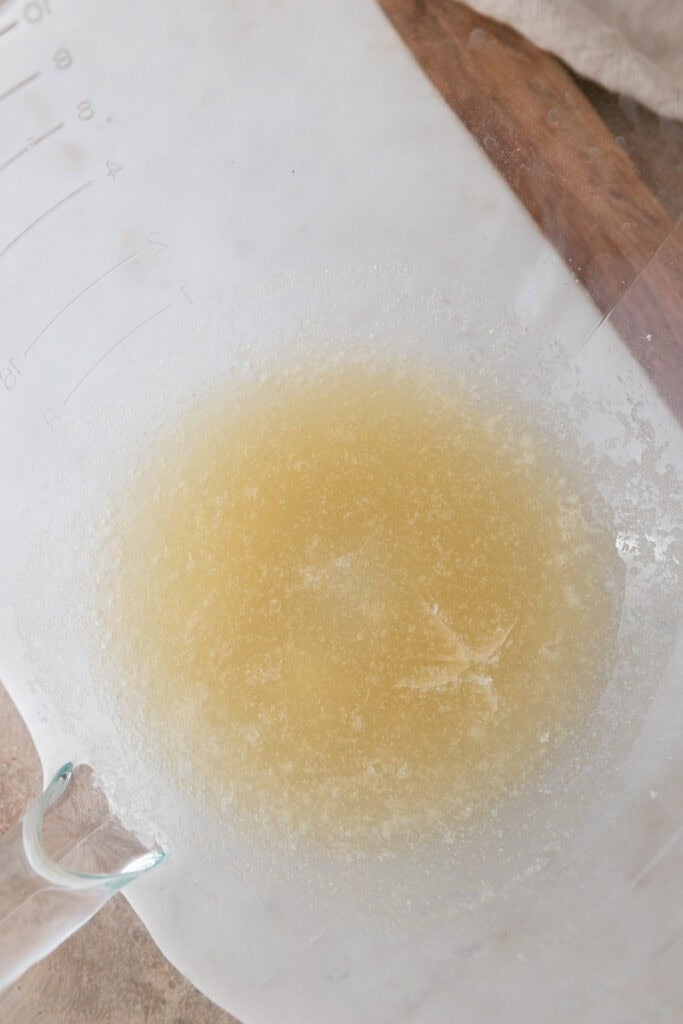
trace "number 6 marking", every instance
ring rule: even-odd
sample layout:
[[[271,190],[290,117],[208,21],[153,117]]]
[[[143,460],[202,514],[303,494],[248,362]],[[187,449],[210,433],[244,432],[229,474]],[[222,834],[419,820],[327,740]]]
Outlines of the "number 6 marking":
[[[83,121],[89,121],[95,116],[95,110],[94,106],[90,100],[83,100],[78,103],[76,108],[79,119]]]

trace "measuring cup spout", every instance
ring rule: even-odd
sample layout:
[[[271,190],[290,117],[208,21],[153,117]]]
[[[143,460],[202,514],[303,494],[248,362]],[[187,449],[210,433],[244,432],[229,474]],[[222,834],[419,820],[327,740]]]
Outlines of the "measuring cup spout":
[[[112,811],[90,768],[84,765],[74,766],[69,763],[58,772],[39,800],[0,841],[0,991],[18,978],[31,966],[47,955],[96,913],[113,894],[162,861],[166,854],[158,848],[147,849],[137,837],[126,830]]]

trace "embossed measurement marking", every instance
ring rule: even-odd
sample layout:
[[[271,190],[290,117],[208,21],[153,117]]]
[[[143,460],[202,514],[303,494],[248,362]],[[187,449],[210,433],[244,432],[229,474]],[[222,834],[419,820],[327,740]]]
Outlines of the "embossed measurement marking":
[[[73,199],[95,184],[94,179],[87,182],[71,192],[49,208],[25,228],[0,251],[0,257],[4,256],[11,248],[49,216],[71,200]]]
[[[0,165],[0,173],[22,156],[53,135],[57,132],[64,128],[64,123],[60,123],[47,130],[47,131],[32,139],[23,147],[2,163]]]
[[[6,34],[18,26],[18,21],[14,21],[9,23],[1,27],[0,28],[0,38]]]
[[[96,285],[118,269],[133,259],[137,257],[138,253],[132,253],[98,276],[74,296],[53,316],[35,337],[26,349],[24,354],[27,356],[35,344],[58,319],[65,312],[79,299],[83,296]]]
[[[64,399],[65,406],[77,390],[97,367],[103,362],[106,357],[131,336],[147,324],[171,308],[173,304],[170,303],[150,315],[131,328],[103,353],[89,369],[77,382]]]
[[[0,94],[0,102],[13,95],[25,86],[31,83],[40,77],[41,72],[37,71],[18,82]]]

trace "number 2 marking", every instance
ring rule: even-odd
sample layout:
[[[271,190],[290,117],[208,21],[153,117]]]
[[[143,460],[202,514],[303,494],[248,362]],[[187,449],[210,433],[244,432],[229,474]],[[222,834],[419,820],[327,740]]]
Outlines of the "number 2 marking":
[[[155,249],[155,255],[159,255],[167,249],[169,248],[169,245],[161,240],[157,237],[159,232],[151,232],[147,237],[147,243]]]

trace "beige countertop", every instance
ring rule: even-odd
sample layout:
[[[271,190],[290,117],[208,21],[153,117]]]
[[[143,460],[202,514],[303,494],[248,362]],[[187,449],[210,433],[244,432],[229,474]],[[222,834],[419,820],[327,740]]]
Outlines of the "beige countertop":
[[[117,895],[86,925],[50,956],[35,966],[0,996],[0,1021],[4,1024],[187,1024],[231,1024],[235,1019],[210,1002],[165,959],[139,919],[122,895]],[[0,684],[0,835],[19,817],[40,792],[41,773],[38,757],[24,724],[5,691]]]

